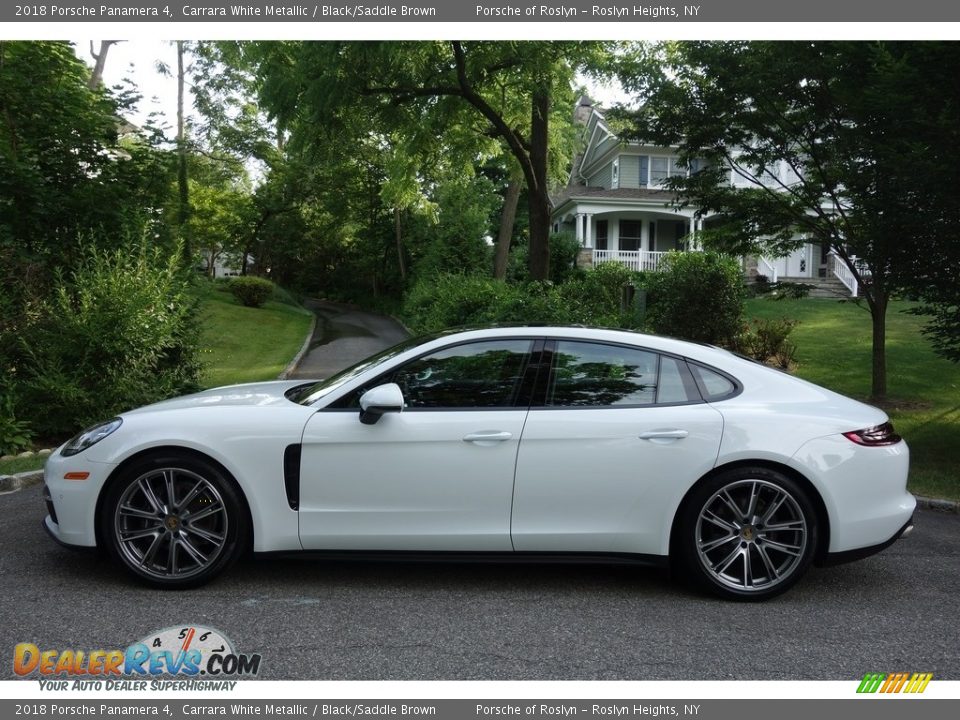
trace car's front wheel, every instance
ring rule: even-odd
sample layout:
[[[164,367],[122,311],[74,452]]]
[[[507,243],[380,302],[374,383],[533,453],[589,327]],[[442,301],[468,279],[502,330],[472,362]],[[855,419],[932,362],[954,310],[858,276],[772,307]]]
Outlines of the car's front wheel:
[[[681,510],[677,551],[687,575],[697,585],[723,597],[741,600],[762,600],[782,593],[798,581],[810,565],[817,546],[817,516],[806,490],[793,478],[772,469],[758,467],[733,469],[710,478],[695,489]]]
[[[167,588],[187,588],[206,583],[234,562],[244,548],[249,532],[249,525],[242,502],[232,481],[214,464],[194,456],[171,454],[146,458],[125,469],[108,490],[101,518],[101,533],[113,557],[135,576],[153,586]]]

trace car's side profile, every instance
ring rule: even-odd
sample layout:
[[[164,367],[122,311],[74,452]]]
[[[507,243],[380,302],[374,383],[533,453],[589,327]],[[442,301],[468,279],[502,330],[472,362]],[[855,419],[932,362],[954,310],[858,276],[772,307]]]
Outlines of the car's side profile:
[[[763,599],[785,591],[814,563],[856,559],[881,549],[909,531],[915,500],[906,490],[909,451],[881,411],[716,348],[630,332],[581,328],[517,327],[445,333],[404,343],[324,381],[263,383],[219,388],[134,410],[85,431],[56,451],[46,463],[47,529],[61,544],[106,548],[129,572],[156,586],[187,587],[209,581],[245,551],[359,551],[385,553],[457,553],[465,557],[586,557],[672,564],[699,585],[727,598]]]

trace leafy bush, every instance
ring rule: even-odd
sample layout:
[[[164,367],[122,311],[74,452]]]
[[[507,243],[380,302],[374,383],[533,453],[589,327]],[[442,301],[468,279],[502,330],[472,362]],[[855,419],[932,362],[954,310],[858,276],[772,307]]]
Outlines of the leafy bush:
[[[801,299],[809,296],[810,292],[815,286],[811,284],[790,282],[779,282],[769,286],[774,293],[773,297],[778,300],[789,299]]]
[[[782,318],[778,319],[754,319],[751,324],[745,326],[733,345],[733,349],[760,362],[774,365],[787,370],[793,363],[796,352],[796,346],[787,338],[797,324],[796,320]]]
[[[621,312],[621,290],[627,283],[640,284],[642,276],[612,262],[584,272],[577,278],[561,285],[548,282],[504,283],[484,276],[451,274],[443,274],[417,282],[408,295],[403,307],[403,314],[408,324],[417,332],[430,332],[446,328],[501,323],[572,324],[598,325],[612,327],[639,327],[633,308]]]
[[[241,276],[230,279],[229,287],[234,296],[245,306],[257,308],[262,307],[267,300],[274,294],[274,286],[272,282],[263,278],[252,276]]]
[[[114,252],[86,249],[70,278],[59,275],[51,298],[39,307],[37,318],[24,334],[25,365],[20,399],[31,408],[32,420],[38,434],[63,436],[129,408],[198,389],[199,366],[196,327],[196,301],[190,289],[190,277],[179,267],[180,249],[167,253],[142,243],[132,243]]]
[[[550,249],[549,272],[549,279],[556,284],[563,283],[583,272],[575,268],[575,262],[581,249],[580,244],[573,233],[565,231],[557,233],[551,233],[549,240]],[[516,282],[526,282],[530,279],[528,266],[529,258],[529,250],[528,239],[525,235],[510,252],[507,275],[512,280]]]
[[[29,448],[33,437],[29,423],[16,419],[12,399],[8,394],[0,402],[0,455],[15,454]]]
[[[725,345],[732,344],[740,329],[743,310],[744,291],[740,266],[735,259],[712,252],[671,252],[662,259],[659,272],[648,275],[648,322],[656,333],[694,341]]]

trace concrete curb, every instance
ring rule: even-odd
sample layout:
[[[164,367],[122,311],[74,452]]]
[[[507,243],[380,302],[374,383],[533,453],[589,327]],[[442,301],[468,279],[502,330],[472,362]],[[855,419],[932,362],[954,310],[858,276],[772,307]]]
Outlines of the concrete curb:
[[[6,476],[0,476],[0,494],[12,493],[27,487],[39,484],[43,481],[43,470],[34,470]]]
[[[308,351],[316,329],[318,319],[315,313],[311,313],[312,317],[312,321],[307,335],[299,351],[278,377],[279,381],[288,379],[289,375],[295,371],[301,361]]]
[[[417,336],[400,318],[392,314],[385,316],[388,317],[398,324],[407,334],[408,336],[413,337]]]
[[[947,512],[960,514],[960,501],[955,501],[936,498],[931,498],[923,496],[915,496],[917,501],[918,506],[943,512]]]

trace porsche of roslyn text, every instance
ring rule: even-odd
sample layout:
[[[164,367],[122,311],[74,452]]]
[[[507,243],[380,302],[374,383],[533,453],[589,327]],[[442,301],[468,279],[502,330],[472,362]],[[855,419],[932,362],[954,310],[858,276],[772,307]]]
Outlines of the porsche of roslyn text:
[[[52,453],[45,466],[46,531],[63,545],[105,548],[131,575],[157,587],[183,588],[207,583],[246,552],[315,551],[461,559],[583,560],[670,564],[675,574],[725,598],[752,600],[774,597],[796,583],[810,566],[857,559],[881,550],[911,531],[915,500],[906,490],[909,451],[882,411],[715,347],[631,332],[577,327],[512,327],[441,333],[406,341],[320,382],[279,381],[221,387],[132,410],[85,430]]]

